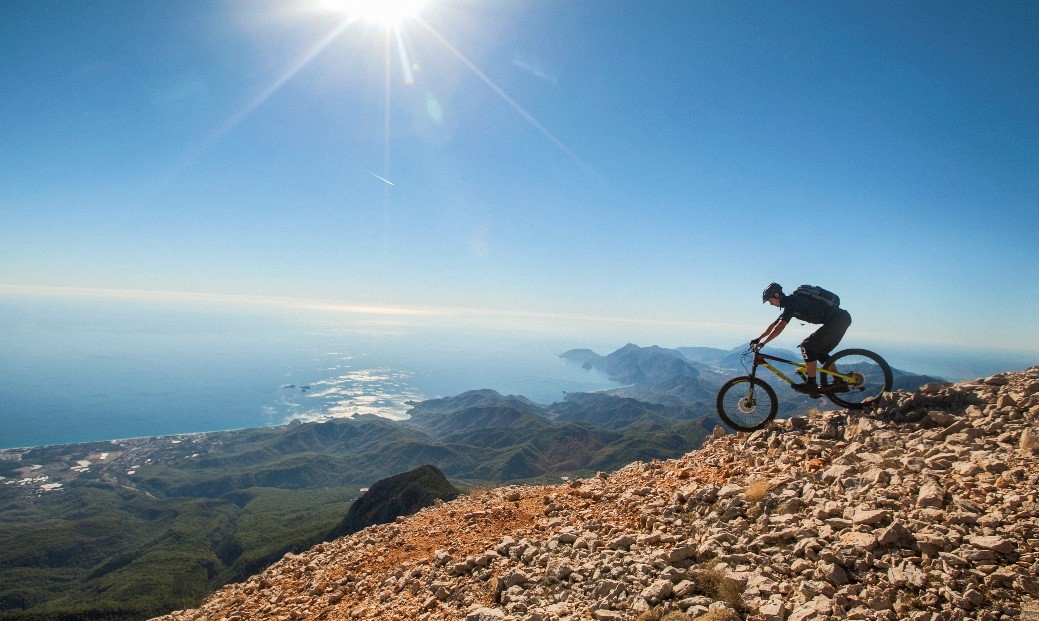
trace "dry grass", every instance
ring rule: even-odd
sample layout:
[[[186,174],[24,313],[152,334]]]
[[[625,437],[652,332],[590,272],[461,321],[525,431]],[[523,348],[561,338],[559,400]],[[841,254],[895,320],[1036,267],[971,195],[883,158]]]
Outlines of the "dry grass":
[[[702,615],[696,617],[694,621],[732,621],[734,617],[732,613],[729,609],[713,609]],[[682,616],[686,619],[690,618],[686,615]]]
[[[650,610],[644,612],[637,617],[636,621],[660,621],[662,614],[660,607],[657,607]]]
[[[723,570],[718,569],[716,561],[710,561],[699,569],[693,571],[694,582],[703,593],[713,599],[725,602],[737,610],[741,610],[744,606],[742,599],[744,587],[741,582],[729,577]]]
[[[747,482],[747,487],[745,491],[745,495],[746,499],[749,504],[757,504],[764,500],[768,493],[770,488],[769,482],[765,479],[761,477],[754,477]]]
[[[693,621],[692,617],[680,611],[672,611],[665,613],[662,607],[658,606],[650,610],[642,613],[637,619],[637,621]]]

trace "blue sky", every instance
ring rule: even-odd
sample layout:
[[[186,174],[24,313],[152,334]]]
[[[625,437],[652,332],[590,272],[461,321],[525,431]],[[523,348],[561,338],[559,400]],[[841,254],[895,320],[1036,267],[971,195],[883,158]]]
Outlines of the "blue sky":
[[[837,292],[854,317],[854,341],[1003,347],[1039,353],[1039,235],[1039,4],[1032,2],[697,2],[430,0],[388,40],[386,27],[335,10],[330,1],[166,2],[7,0],[0,5],[0,292],[52,296],[64,290],[137,291],[322,300],[469,316],[472,309],[521,326],[528,321],[607,330],[621,343],[651,338],[669,346],[736,342],[756,336],[776,314],[758,298],[767,282],[818,284]]]

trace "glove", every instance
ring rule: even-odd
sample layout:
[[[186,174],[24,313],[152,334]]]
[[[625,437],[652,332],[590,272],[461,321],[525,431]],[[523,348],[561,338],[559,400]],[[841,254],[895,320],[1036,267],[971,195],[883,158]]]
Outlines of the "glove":
[[[760,351],[763,346],[760,342],[760,339],[756,338],[750,342],[750,347],[754,352]]]

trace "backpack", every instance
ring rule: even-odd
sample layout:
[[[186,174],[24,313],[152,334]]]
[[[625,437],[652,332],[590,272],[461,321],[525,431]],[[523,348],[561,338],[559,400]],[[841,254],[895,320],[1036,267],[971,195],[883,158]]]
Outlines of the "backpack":
[[[840,299],[836,294],[816,286],[808,285],[801,285],[791,295],[798,295],[810,301],[810,305],[797,315],[799,319],[812,323],[823,323],[840,304]]]
[[[821,302],[832,309],[840,307],[840,298],[835,294],[818,286],[808,285],[800,285],[794,292],[794,294],[802,294],[816,301]]]

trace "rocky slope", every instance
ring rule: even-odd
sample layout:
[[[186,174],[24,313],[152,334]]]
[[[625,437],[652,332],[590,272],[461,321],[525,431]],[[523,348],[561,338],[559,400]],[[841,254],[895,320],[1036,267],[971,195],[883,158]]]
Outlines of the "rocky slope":
[[[500,488],[466,496],[285,558],[246,582],[225,587],[196,610],[172,612],[163,621],[272,619],[495,620],[731,619],[791,620],[822,619],[902,619],[923,620],[1036,618],[1031,601],[1039,592],[1039,367],[965,383],[926,386],[916,393],[892,393],[871,413],[830,412],[779,422],[757,433],[731,435],[720,430],[699,449],[673,461],[632,464],[617,472],[555,486]]]

